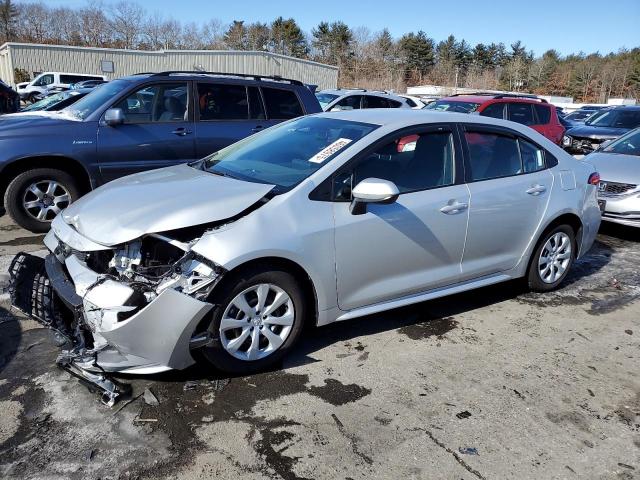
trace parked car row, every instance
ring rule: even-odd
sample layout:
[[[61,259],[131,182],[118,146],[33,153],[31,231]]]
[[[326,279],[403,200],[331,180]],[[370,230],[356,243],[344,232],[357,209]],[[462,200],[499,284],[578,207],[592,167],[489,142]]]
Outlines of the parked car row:
[[[90,80],[103,82],[108,80],[105,76],[97,75],[82,74],[58,72],[43,72],[35,77],[31,82],[22,82],[17,84],[17,91],[20,96],[21,100],[32,103],[40,99],[39,95],[44,94],[57,88],[63,90],[67,90],[74,84]]]

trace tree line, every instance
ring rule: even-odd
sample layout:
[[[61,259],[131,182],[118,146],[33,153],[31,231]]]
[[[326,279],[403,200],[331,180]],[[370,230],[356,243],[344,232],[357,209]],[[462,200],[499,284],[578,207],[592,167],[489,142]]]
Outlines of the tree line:
[[[611,97],[640,97],[640,47],[607,54],[581,52],[564,56],[555,50],[549,50],[537,57],[518,40],[507,46],[502,43],[481,43],[474,45],[452,36],[437,42],[422,31],[407,33],[395,39],[387,29],[375,33],[364,27],[353,28],[342,22],[321,22],[306,33],[293,18],[279,17],[270,22],[248,23],[239,19],[227,24],[217,19],[185,23],[157,13],[150,13],[138,4],[125,0],[114,3],[92,2],[81,8],[51,7],[42,2],[15,2],[11,0],[0,0],[0,42],[8,41],[149,50],[174,49],[256,50],[267,51],[340,66],[340,86],[356,86],[365,88],[402,90],[408,86],[426,84],[528,92],[571,97],[584,102],[604,102]]]

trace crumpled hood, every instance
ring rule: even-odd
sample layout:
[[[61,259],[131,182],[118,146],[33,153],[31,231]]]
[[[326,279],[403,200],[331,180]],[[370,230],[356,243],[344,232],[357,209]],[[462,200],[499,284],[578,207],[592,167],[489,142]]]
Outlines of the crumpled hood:
[[[81,234],[94,242],[109,246],[117,245],[140,237],[145,234],[160,232],[222,220],[235,216],[265,196],[274,186],[243,181],[216,175],[185,165],[179,165],[140,173],[121,178],[102,186],[78,200],[62,212],[63,219]]]
[[[602,152],[594,152],[585,157],[585,161],[594,166],[599,173],[602,181],[632,184],[640,185],[640,156],[619,154]]]
[[[564,134],[573,137],[608,140],[616,138],[628,132],[629,130],[624,128],[600,127],[585,125],[570,128],[570,129]]]

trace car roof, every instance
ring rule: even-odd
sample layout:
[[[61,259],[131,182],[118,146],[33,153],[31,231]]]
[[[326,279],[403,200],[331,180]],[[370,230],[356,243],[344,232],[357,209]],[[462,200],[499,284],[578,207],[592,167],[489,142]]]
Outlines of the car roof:
[[[462,94],[460,95],[445,97],[438,99],[438,101],[443,100],[454,102],[476,103],[481,104],[493,101],[500,101],[518,103],[549,104],[541,99],[513,95],[513,96],[506,95],[502,96],[498,94],[492,95],[474,95],[472,94],[468,95]]]
[[[351,95],[356,94],[363,95],[378,96],[386,98],[391,98],[396,99],[403,102],[405,97],[394,93],[376,90],[356,89],[327,89],[316,93],[326,93],[341,96]]]
[[[240,74],[236,73],[184,71],[157,72],[159,73],[150,72],[140,73],[119,78],[129,81],[140,81],[147,80],[151,78],[162,80],[210,80],[236,82],[244,84],[248,83],[265,84],[272,86],[285,86],[303,87],[309,89],[302,82],[277,76]]]
[[[397,109],[393,108],[381,108],[377,109],[359,109],[334,112],[327,112],[316,114],[324,117],[372,124],[381,126],[388,125],[395,125],[401,127],[404,125],[409,126],[418,124],[455,122],[464,123],[483,123],[500,125],[504,125],[504,121],[491,118],[492,117],[484,117],[462,113],[431,111],[427,110]],[[509,122],[510,127],[513,122]]]

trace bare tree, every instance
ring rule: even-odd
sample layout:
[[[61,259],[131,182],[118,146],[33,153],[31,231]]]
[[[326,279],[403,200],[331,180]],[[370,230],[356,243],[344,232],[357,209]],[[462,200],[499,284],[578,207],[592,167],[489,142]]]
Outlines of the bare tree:
[[[110,23],[115,35],[115,41],[116,45],[122,48],[131,49],[136,47],[140,40],[140,36],[142,32],[142,27],[145,23],[146,11],[138,4],[122,0],[111,7]]]

